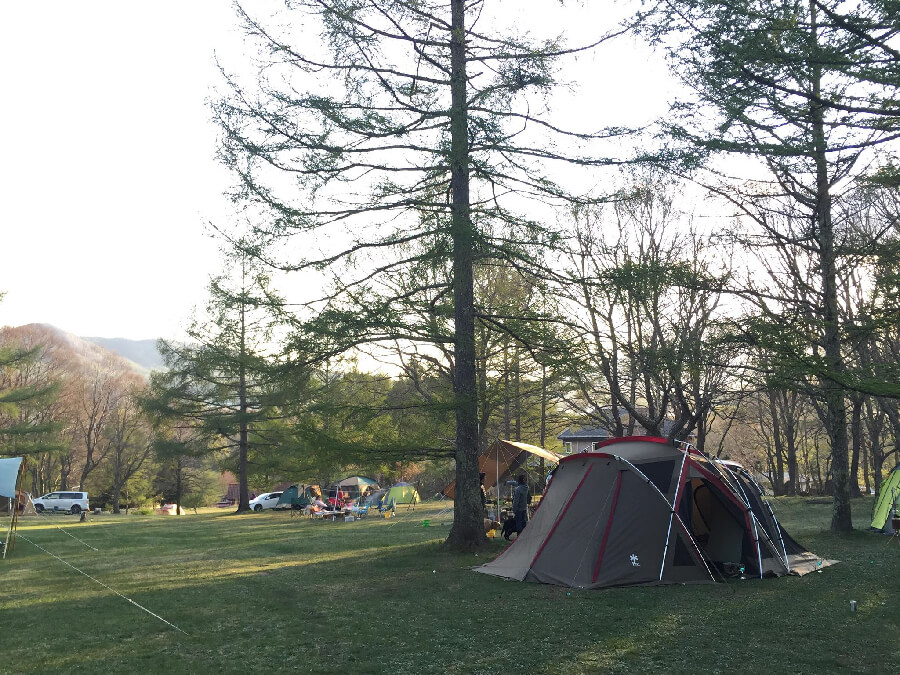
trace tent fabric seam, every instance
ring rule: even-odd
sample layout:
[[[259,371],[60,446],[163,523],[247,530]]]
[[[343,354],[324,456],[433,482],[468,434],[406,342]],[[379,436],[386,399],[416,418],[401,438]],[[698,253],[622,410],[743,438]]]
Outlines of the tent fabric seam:
[[[592,578],[592,583],[596,583],[604,554],[615,512],[622,481],[623,470],[619,469],[617,473],[617,481],[614,495],[605,531],[597,561]]]
[[[529,570],[532,569],[556,530],[581,488],[594,466],[592,463],[587,469],[584,475],[573,493],[567,502],[563,510],[557,518],[553,526],[541,546],[538,550],[528,567]]]

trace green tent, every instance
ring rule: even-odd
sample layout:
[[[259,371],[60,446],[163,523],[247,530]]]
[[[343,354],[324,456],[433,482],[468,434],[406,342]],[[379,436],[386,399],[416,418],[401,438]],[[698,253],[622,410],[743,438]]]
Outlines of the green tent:
[[[883,530],[892,511],[896,507],[900,501],[900,463],[892,471],[887,478],[882,484],[875,504],[871,528],[878,530]]]
[[[317,489],[317,486],[296,485],[292,485],[284,490],[275,507],[276,508],[302,508],[311,504],[315,500],[311,488]]]
[[[418,504],[421,500],[415,488],[412,484],[404,482],[399,482],[387,490],[382,500],[383,505],[388,506],[392,501],[395,505],[408,504]]]

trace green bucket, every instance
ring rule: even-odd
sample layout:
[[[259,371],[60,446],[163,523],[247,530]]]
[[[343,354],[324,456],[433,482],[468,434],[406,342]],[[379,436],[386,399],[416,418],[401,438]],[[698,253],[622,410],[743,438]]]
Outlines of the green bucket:
[[[430,520],[423,520],[422,522],[422,526],[425,527],[429,527],[430,525]]]

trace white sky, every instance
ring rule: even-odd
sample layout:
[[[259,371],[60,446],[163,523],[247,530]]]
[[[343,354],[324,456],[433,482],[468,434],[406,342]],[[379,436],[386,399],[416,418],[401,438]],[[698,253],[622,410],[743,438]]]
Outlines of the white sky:
[[[0,177],[0,290],[7,294],[0,306],[0,326],[45,322],[79,335],[133,338],[177,337],[196,305],[203,305],[208,276],[220,270],[218,243],[208,236],[203,223],[226,219],[229,205],[221,195],[230,178],[214,158],[216,133],[206,101],[219,81],[213,57],[215,51],[231,68],[241,62],[241,38],[228,0],[159,0],[141,3],[119,0],[46,0],[39,2],[6,2],[0,10],[0,127],[4,141]],[[581,58],[570,79],[590,79],[579,92],[586,127],[636,122],[666,110],[668,81],[660,64],[626,40]],[[522,12],[526,5],[552,25],[559,17],[558,3],[550,0],[508,0],[500,5]],[[596,22],[584,22],[570,39],[574,44],[608,21],[608,3],[595,3]],[[251,12],[263,0],[246,0]]]

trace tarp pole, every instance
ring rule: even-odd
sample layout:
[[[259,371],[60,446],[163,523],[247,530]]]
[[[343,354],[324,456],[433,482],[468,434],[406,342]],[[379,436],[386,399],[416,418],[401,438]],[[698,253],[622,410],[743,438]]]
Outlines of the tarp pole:
[[[13,496],[10,502],[11,506],[11,513],[9,526],[4,543],[2,559],[5,559],[8,551],[15,546],[15,531],[17,530],[19,493],[20,492],[22,480],[25,474],[26,459],[23,457],[21,461],[15,483],[13,489]]]
[[[495,467],[496,475],[495,479],[496,497],[495,515],[498,522],[499,522],[500,512],[500,500],[501,490],[499,482],[499,464],[501,443],[498,435],[496,447]]]

